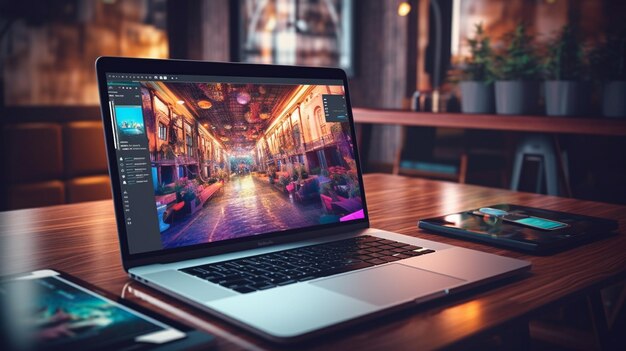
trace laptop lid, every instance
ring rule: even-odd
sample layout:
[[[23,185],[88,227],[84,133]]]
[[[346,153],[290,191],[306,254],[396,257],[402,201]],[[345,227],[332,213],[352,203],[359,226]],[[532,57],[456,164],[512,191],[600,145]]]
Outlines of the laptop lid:
[[[101,57],[96,63],[107,152],[122,256],[125,269],[140,265],[175,261],[354,230],[368,227],[369,223],[346,76],[341,69],[166,60]]]

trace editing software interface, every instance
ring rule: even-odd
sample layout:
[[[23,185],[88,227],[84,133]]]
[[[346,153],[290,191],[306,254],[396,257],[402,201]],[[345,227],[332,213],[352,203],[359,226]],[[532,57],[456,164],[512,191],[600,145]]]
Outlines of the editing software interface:
[[[342,80],[231,77],[180,75],[107,73],[107,84],[114,144],[130,253],[141,253],[353,220],[365,218],[362,203],[362,186],[359,182]]]

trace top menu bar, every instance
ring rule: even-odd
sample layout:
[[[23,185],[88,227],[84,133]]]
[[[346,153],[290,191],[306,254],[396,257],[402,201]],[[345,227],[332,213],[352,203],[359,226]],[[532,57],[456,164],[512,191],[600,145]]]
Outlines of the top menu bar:
[[[108,73],[107,78],[108,82],[128,82],[151,81],[159,81],[176,83],[179,82],[187,82],[209,83],[213,82],[220,83],[245,83],[268,84],[291,84],[300,85],[304,84],[311,85],[343,85],[343,80],[307,78],[289,78],[267,77],[247,77],[225,76],[195,75],[190,75],[152,74]]]

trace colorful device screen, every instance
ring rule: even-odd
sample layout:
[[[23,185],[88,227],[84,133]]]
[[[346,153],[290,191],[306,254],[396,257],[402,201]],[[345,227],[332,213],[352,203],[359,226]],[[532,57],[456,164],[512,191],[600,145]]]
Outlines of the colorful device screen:
[[[563,228],[567,227],[567,224],[550,220],[548,219],[536,217],[527,217],[529,218],[524,218],[513,221],[513,222],[525,225],[526,226],[539,229],[550,230],[554,230]]]
[[[0,282],[0,301],[8,308],[1,317],[8,327],[12,338],[9,349],[27,350],[120,349],[160,344],[186,337],[184,333],[180,331],[63,278],[57,271],[38,271],[14,279]]]
[[[518,216],[512,215],[504,215],[503,219],[511,222],[527,226],[533,228],[544,230],[555,230],[563,228],[568,226],[567,224],[563,223],[542,218],[529,216],[522,218],[515,218]]]
[[[560,222],[532,216],[517,212],[508,212],[503,210],[491,208],[481,208],[475,214],[482,214],[501,218],[506,221],[527,226],[532,228],[544,230],[555,230],[567,227],[568,224]]]

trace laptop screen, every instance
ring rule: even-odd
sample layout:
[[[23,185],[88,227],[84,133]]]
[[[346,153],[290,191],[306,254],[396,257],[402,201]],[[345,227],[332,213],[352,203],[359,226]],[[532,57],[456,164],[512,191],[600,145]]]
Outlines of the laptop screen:
[[[129,252],[135,254],[220,242],[273,233],[288,233],[305,228],[326,226],[365,218],[362,190],[355,160],[355,146],[349,121],[343,80],[180,75],[111,73],[106,75],[111,122]]]

